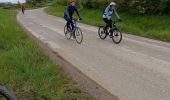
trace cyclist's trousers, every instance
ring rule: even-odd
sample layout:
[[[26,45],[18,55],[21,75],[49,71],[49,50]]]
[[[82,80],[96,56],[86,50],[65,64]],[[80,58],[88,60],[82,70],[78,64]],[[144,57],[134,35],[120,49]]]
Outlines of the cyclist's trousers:
[[[112,20],[110,18],[110,20],[106,18],[103,18],[103,19],[106,24],[105,30],[107,27],[113,28],[112,27]]]
[[[71,24],[72,30],[74,29],[74,24],[72,20],[73,19],[71,19],[65,14],[64,13],[64,18],[67,22],[67,26]]]

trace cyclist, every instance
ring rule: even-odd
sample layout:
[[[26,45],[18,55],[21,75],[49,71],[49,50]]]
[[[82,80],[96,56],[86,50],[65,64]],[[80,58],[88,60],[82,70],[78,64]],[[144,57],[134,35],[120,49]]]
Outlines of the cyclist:
[[[106,6],[108,7],[104,10],[103,17],[103,19],[106,24],[105,29],[104,27],[104,31],[107,35],[110,34],[106,31],[107,27],[113,28],[112,27],[112,22],[111,17],[113,14],[116,18],[116,21],[120,21],[121,23],[121,20],[118,14],[117,13],[116,8],[115,10],[116,3],[114,2],[112,2],[108,5],[110,6]],[[110,33],[114,33],[112,31],[114,30],[110,30],[112,32]],[[112,36],[112,34],[109,35]]]
[[[20,0],[17,2],[19,2],[23,15],[25,12],[24,13],[26,6],[26,1],[24,0]]]
[[[76,12],[79,18],[79,20],[83,20],[82,19],[80,16],[80,14],[76,6],[76,0],[70,0],[70,5],[68,5],[66,11],[64,13],[64,18],[67,22],[67,26],[69,26],[71,23],[72,30],[74,30],[74,24],[72,20],[73,20],[73,17],[72,17],[74,13],[75,12]]]

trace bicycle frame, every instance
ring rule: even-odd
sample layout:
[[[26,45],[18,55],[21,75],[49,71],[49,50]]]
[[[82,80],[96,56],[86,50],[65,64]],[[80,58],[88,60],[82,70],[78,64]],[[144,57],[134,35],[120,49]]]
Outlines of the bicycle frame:
[[[64,33],[65,33],[65,35],[69,41],[71,38],[73,36],[74,39],[76,39],[76,40],[78,44],[81,44],[82,41],[83,40],[83,35],[81,29],[77,26],[77,20],[76,19],[74,19],[72,21],[74,26],[74,29],[68,33],[71,35],[67,36],[67,31],[66,30],[68,30],[68,27],[66,23],[65,27],[64,27]],[[69,25],[69,28],[72,28],[71,25]],[[80,37],[80,39],[76,37]],[[80,34],[78,35],[78,34]],[[70,23],[69,23],[70,24]],[[66,29],[67,28],[67,29]]]
[[[74,24],[74,28],[77,28],[77,21],[78,20],[74,19],[72,20]]]
[[[119,21],[113,21],[112,24],[112,29],[117,29],[116,23]]]

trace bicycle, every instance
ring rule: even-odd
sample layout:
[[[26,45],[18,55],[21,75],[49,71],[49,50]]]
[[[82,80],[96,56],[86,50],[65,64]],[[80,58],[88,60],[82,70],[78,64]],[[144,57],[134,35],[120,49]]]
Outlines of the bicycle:
[[[72,31],[71,25],[67,25],[67,23],[64,28],[64,32],[67,39],[70,40],[73,35],[73,39],[75,39],[78,44],[81,44],[83,40],[83,35],[81,30],[77,25],[77,21],[79,21],[75,19],[73,20],[74,26],[75,27]]]
[[[4,87],[0,85],[0,100],[16,100],[16,98]]]
[[[104,40],[109,34],[110,38],[112,38],[112,41],[117,44],[119,44],[122,40],[122,33],[118,28],[116,25],[116,21],[113,21],[113,23],[112,28],[107,27],[105,31],[104,28],[104,26],[100,26],[98,32],[99,37]]]

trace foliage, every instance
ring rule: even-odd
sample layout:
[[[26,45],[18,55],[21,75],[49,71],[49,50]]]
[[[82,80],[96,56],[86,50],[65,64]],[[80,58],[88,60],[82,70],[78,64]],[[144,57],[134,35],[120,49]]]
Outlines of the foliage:
[[[128,12],[135,14],[150,14],[148,15],[157,14],[170,14],[170,0],[77,0],[80,7],[83,8],[102,9],[112,1],[116,2],[117,4],[118,9],[123,11]],[[54,0],[54,2],[59,4],[66,5],[68,4],[69,0]]]
[[[17,7],[17,6],[11,3],[0,3],[0,7],[4,9],[13,9]]]

